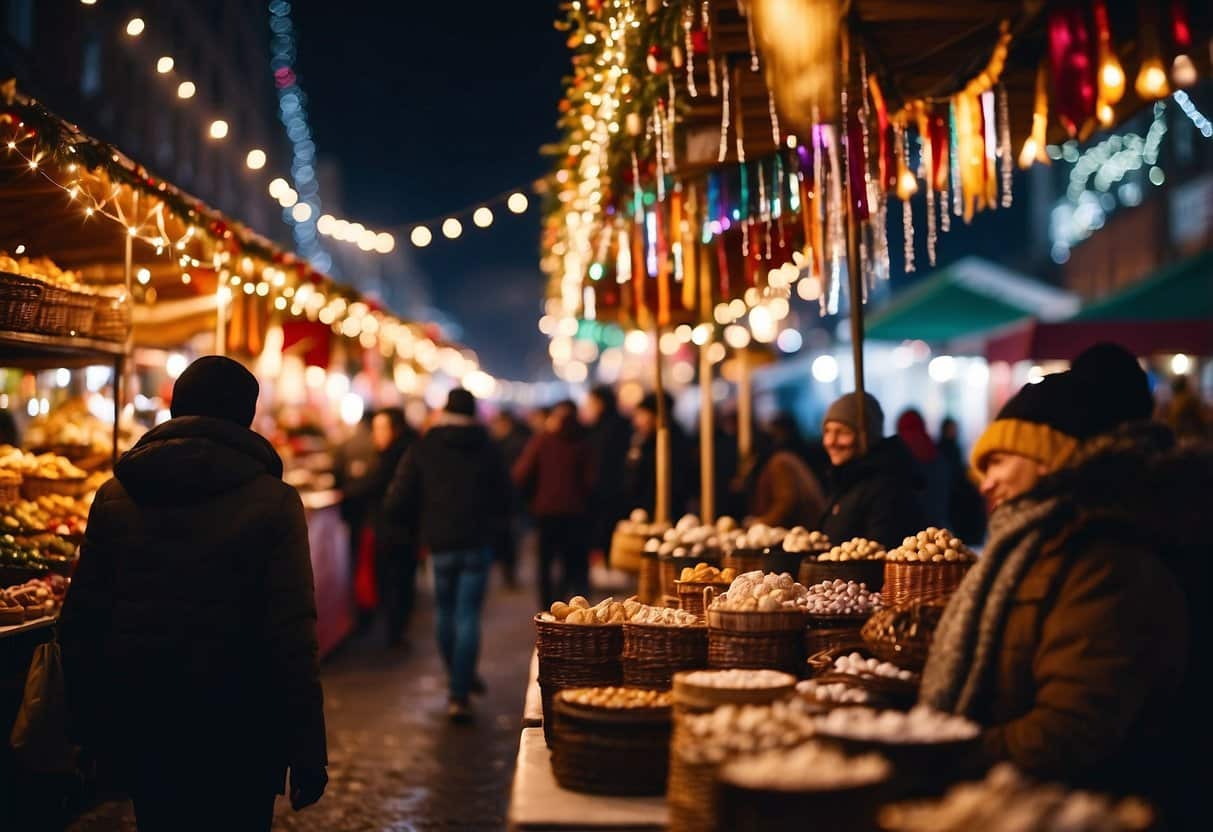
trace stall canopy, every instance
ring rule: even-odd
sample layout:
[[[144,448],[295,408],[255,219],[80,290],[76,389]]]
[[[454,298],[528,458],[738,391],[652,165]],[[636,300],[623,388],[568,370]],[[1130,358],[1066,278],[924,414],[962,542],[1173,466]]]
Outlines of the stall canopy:
[[[1184,353],[1213,356],[1213,250],[1171,265],[1109,297],[1093,302],[1067,322],[1024,321],[1007,328],[988,340],[985,351],[987,360],[1013,362],[1027,360],[1069,360],[1091,345],[1103,341],[1115,341],[1136,354]]]
[[[1065,319],[1077,311],[1080,302],[1074,295],[977,257],[970,257],[959,260],[894,297],[891,302],[870,317],[866,327],[866,338],[887,341],[918,340],[944,342],[985,332],[1031,316],[1048,321]]]

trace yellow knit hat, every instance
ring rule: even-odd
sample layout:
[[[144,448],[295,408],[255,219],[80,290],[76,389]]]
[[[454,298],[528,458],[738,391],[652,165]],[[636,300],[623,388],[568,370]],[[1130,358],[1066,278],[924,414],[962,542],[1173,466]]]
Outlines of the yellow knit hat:
[[[1076,439],[1043,423],[1003,418],[992,422],[983,433],[972,450],[971,463],[977,475],[983,474],[989,456],[997,451],[1027,457],[1037,462],[1052,472],[1062,468],[1079,445]]]

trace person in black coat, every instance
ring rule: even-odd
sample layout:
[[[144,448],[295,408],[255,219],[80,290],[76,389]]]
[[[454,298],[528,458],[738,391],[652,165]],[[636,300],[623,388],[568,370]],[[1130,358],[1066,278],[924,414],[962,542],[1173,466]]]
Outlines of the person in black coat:
[[[857,396],[852,392],[835,401],[827,411],[823,426],[823,445],[832,462],[828,478],[827,508],[818,528],[836,544],[858,537],[876,541],[889,548],[900,545],[905,537],[915,534],[926,526],[920,494],[923,484],[917,477],[913,458],[903,442],[896,436],[883,438],[883,413],[877,399],[865,394],[865,421],[869,450],[865,453],[860,453],[858,406]]]
[[[368,517],[374,531],[376,572],[386,619],[386,639],[389,647],[398,647],[404,643],[415,599],[415,588],[418,557],[415,529],[384,511],[383,504],[395,472],[407,451],[419,437],[408,424],[404,412],[398,408],[389,408],[375,413],[371,429],[373,442],[380,454],[371,486],[368,491],[369,503]]]
[[[590,503],[591,519],[590,549],[604,553],[609,551],[616,523],[628,514],[633,507],[627,505],[624,486],[631,430],[626,419],[619,413],[614,392],[610,387],[602,386],[592,389],[582,407],[582,420],[588,430],[595,474]]]
[[[446,408],[426,434],[404,456],[389,489],[384,510],[399,522],[420,530],[420,542],[429,548],[433,566],[438,607],[436,624],[439,646],[449,674],[449,718],[460,723],[470,719],[469,695],[479,686],[476,673],[480,642],[480,618],[493,558],[493,548],[507,519],[511,501],[511,483],[500,454],[486,430],[475,420],[476,400],[471,393],[458,387],[450,392]]]
[[[656,394],[649,394],[639,404],[632,416],[633,432],[626,459],[624,494],[628,511],[637,508],[644,509],[651,517],[655,515],[657,488],[656,478],[657,462],[657,434],[658,402]],[[673,416],[673,398],[667,393],[665,399],[669,433],[670,463],[670,514],[672,518],[681,517],[690,494],[694,464],[693,455],[688,438]]]
[[[228,358],[208,355],[192,364],[175,383],[170,420],[147,433],[115,466],[115,477],[101,488],[92,507],[79,563],[60,618],[60,637],[72,734],[115,772],[131,791],[139,830],[270,829],[275,795],[283,792],[288,769],[291,803],[297,810],[320,799],[327,783],[325,726],[319,673],[315,605],[306,520],[298,492],[281,481],[282,462],[267,440],[250,430],[258,394],[258,382],[245,368]]]

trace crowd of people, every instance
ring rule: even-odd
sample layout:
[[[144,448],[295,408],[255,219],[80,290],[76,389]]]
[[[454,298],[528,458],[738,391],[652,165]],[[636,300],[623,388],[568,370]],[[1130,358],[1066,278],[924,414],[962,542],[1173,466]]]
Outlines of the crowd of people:
[[[983,724],[982,762],[1009,760],[1030,773],[1110,790],[1142,791],[1173,813],[1194,795],[1173,744],[1196,710],[1192,679],[1196,648],[1194,592],[1206,585],[1204,513],[1213,502],[1213,453],[1202,441],[1205,429],[1182,384],[1160,412],[1136,358],[1116,346],[1100,345],[1077,357],[1070,370],[1025,386],[999,412],[966,458],[951,419],[932,437],[919,411],[899,413],[895,434],[884,436],[885,415],[876,397],[846,394],[828,406],[818,442],[803,438],[793,418],[780,414],[760,433],[752,460],[739,459],[727,414],[716,437],[719,511],[774,526],[816,528],[836,542],[862,536],[892,548],[929,525],[946,526],[984,549],[943,615],[923,677],[922,701]],[[152,430],[121,460],[94,505],[60,630],[73,735],[122,773],[133,795],[141,828],[171,828],[173,808],[188,802],[191,785],[222,768],[234,787],[206,805],[217,821],[236,816],[269,820],[274,794],[286,791],[297,808],[318,800],[325,787],[326,751],[307,529],[298,493],[282,481],[282,463],[271,444],[250,429],[258,393],[257,380],[235,361],[211,356],[193,363],[175,383],[171,420]],[[508,585],[518,585],[518,534],[532,526],[538,541],[537,602],[589,593],[592,559],[607,550],[615,523],[635,508],[655,509],[659,411],[673,406],[649,395],[626,418],[609,388],[598,388],[578,407],[569,400],[521,419],[505,411],[487,415],[470,392],[456,388],[418,431],[399,409],[377,411],[335,457],[352,546],[374,574],[388,644],[406,644],[420,558],[427,557],[435,588],[437,641],[449,675],[449,717],[458,723],[472,719],[471,697],[485,690],[477,671],[483,606],[495,561]],[[694,509],[696,441],[670,419],[671,513]]]

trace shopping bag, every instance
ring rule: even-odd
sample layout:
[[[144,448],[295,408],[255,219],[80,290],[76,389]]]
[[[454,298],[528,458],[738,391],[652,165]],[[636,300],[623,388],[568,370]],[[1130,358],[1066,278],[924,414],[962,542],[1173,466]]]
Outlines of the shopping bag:
[[[369,611],[376,609],[380,598],[377,584],[374,530],[368,527],[362,531],[357,558],[355,577],[355,600],[360,610]]]
[[[76,749],[68,739],[68,720],[63,669],[59,643],[53,640],[35,648],[25,685],[23,699],[10,736],[10,743],[16,758],[28,770],[43,773],[62,773],[74,771]]]

